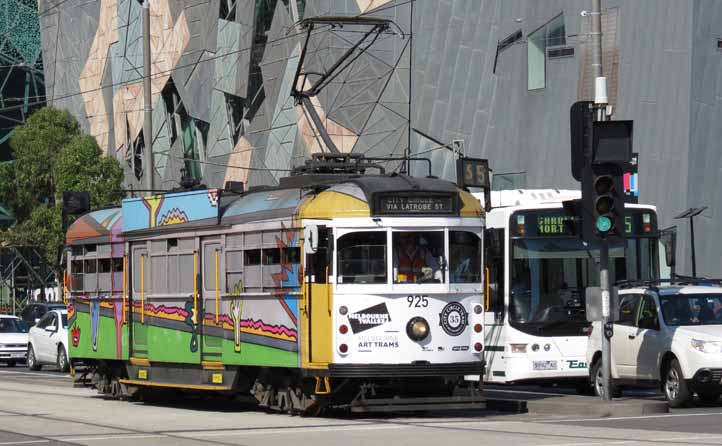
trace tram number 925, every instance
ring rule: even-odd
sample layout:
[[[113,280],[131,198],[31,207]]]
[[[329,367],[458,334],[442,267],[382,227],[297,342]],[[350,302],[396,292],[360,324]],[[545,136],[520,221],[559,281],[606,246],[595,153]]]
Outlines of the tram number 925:
[[[418,308],[424,308],[428,307],[428,296],[424,295],[411,295],[407,296],[407,300],[409,308],[413,307]]]

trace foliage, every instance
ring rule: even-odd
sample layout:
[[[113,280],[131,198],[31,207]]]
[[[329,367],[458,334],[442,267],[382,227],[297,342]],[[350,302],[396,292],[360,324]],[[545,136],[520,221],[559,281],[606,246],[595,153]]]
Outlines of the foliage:
[[[10,142],[15,160],[0,166],[0,199],[14,214],[17,224],[1,237],[10,242],[34,246],[56,271],[62,269],[59,255],[64,244],[64,235],[61,221],[63,191],[86,191],[90,193],[93,207],[117,204],[122,197],[121,186],[123,175],[121,166],[115,158],[105,156],[93,137],[81,134],[77,121],[67,112],[50,107],[46,107],[33,114],[24,125],[18,127]]]

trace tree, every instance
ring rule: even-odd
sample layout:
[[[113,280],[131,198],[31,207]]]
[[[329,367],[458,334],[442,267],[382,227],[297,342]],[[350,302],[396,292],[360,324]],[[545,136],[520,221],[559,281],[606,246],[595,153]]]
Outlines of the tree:
[[[123,178],[122,168],[115,158],[105,156],[93,137],[81,134],[78,123],[68,112],[50,107],[45,107],[35,113],[22,125],[17,128],[9,143],[15,160],[0,166],[0,200],[13,212],[17,224],[1,235],[2,239],[17,244],[35,247],[55,273],[56,278],[61,278],[64,268],[61,263],[65,237],[61,221],[63,191],[86,191],[90,193],[92,206],[97,207],[118,204],[122,196],[121,186]]]

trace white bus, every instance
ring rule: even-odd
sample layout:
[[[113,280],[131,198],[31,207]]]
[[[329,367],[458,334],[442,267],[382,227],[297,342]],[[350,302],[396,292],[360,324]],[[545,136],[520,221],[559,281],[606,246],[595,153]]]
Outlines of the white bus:
[[[581,198],[577,190],[512,190],[492,192],[492,209],[487,215],[486,243],[485,350],[486,370],[483,381],[493,383],[546,382],[575,381],[580,391],[588,389],[588,368],[585,357],[590,325],[586,320],[584,295],[585,287],[598,285],[598,247],[584,245],[573,229],[563,208],[563,201]],[[625,228],[628,237],[625,247],[622,243],[610,245],[610,276],[613,281],[658,278],[659,268],[657,219],[655,207],[646,205],[627,205]],[[484,194],[474,195],[482,201]]]

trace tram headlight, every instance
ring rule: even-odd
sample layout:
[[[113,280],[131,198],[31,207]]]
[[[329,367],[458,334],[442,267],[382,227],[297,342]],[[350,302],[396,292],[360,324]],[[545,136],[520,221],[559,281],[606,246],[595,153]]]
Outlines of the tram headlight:
[[[428,322],[422,317],[415,317],[410,319],[406,327],[406,332],[409,338],[415,341],[421,341],[425,339],[429,334],[430,330]]]

